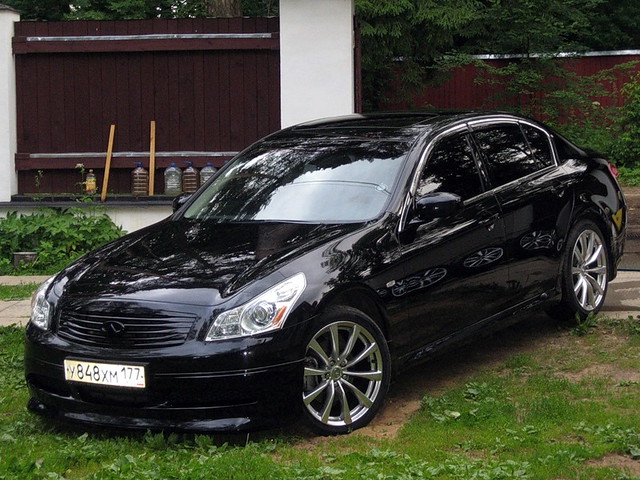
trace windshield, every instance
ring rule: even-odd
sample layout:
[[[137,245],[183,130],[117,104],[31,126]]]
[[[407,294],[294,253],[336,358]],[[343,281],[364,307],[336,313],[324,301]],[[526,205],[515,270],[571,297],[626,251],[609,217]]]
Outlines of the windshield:
[[[357,222],[375,218],[381,214],[389,198],[404,157],[409,149],[409,144],[402,142],[367,141],[333,144],[303,141],[293,145],[278,143],[260,143],[237,159],[219,175],[185,212],[185,217],[200,220],[235,221],[276,221],[328,223],[333,222]]]

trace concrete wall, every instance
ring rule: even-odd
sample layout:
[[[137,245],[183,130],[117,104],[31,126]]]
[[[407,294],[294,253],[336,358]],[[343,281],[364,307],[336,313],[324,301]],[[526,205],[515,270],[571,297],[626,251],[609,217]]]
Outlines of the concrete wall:
[[[16,135],[16,107],[15,84],[15,67],[12,49],[12,39],[14,28],[14,23],[20,20],[19,14],[11,8],[0,5],[0,201],[10,201],[11,195],[17,193],[17,179],[15,171]]]
[[[280,0],[281,78],[281,122],[283,128],[298,123],[319,118],[353,113],[355,108],[354,81],[354,35],[353,30],[354,0]]]

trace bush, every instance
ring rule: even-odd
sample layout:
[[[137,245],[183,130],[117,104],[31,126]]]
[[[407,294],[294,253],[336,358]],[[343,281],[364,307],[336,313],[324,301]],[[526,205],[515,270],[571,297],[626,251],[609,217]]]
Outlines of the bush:
[[[54,273],[65,267],[69,262],[109,241],[116,239],[124,233],[120,227],[116,226],[107,214],[98,210],[75,207],[67,209],[48,208],[29,215],[20,215],[16,212],[9,212],[6,218],[0,219],[0,274],[33,273]],[[14,268],[12,264],[12,254],[19,251],[36,251],[38,255],[35,263]]]
[[[622,93],[625,101],[624,106],[620,108],[620,116],[618,121],[619,133],[615,142],[612,154],[612,158],[618,165],[630,168],[640,168],[640,74],[637,74],[630,83],[626,83],[622,89]]]

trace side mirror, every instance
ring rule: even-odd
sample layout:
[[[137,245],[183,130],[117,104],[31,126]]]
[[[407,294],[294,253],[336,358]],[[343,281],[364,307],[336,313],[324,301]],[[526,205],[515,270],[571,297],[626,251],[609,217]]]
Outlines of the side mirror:
[[[463,202],[460,196],[445,191],[426,195],[417,199],[416,204],[416,213],[418,218],[423,221],[429,221],[437,218],[441,218],[451,216],[457,213],[462,207]]]
[[[192,195],[192,193],[183,193],[174,198],[172,202],[172,206],[173,212],[175,212],[183,206]]]

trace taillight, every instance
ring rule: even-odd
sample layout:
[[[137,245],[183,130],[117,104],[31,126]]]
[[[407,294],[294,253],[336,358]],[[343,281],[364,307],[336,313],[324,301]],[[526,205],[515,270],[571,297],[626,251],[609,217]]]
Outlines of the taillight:
[[[618,178],[619,173],[618,169],[616,165],[610,162],[608,162],[608,166],[610,173],[615,177],[613,178]]]

